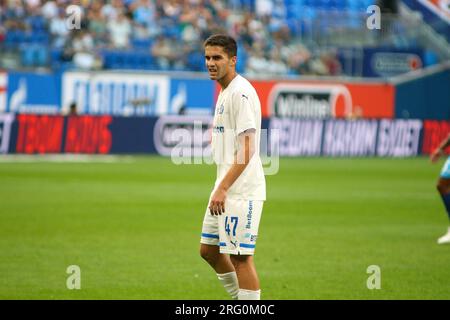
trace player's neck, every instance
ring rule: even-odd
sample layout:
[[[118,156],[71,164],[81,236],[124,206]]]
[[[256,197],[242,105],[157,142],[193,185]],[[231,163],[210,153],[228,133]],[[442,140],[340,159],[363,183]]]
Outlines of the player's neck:
[[[236,71],[234,70],[226,76],[219,80],[218,81],[221,87],[222,91],[226,89],[233,79],[238,75]]]

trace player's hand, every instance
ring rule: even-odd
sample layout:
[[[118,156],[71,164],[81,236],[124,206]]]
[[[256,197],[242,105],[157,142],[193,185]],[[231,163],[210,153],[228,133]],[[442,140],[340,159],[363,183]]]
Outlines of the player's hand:
[[[438,148],[430,155],[430,159],[432,163],[433,163],[437,162],[440,157],[443,153],[443,152],[444,151],[439,148]]]
[[[210,212],[213,215],[220,215],[225,212],[225,201],[227,193],[224,189],[219,188],[217,189],[216,189],[211,198],[209,206]]]

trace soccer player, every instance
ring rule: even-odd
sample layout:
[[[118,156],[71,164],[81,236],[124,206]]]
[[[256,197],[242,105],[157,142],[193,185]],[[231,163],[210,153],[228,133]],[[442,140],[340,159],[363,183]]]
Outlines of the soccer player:
[[[200,254],[212,267],[228,293],[236,300],[260,300],[260,285],[253,258],[260,219],[262,213],[263,203],[266,198],[264,173],[259,153],[261,122],[261,106],[256,91],[248,81],[236,72],[237,52],[237,45],[234,39],[226,35],[217,34],[210,37],[204,42],[205,60],[210,79],[218,82],[221,88],[216,105],[213,123],[211,147],[214,160],[217,165],[217,176],[214,188],[210,196],[209,204],[204,217],[201,237]]]
[[[438,181],[437,188],[443,200],[448,215],[450,220],[450,157],[448,157],[441,171],[440,177]],[[444,154],[444,150],[450,145],[450,132],[446,139],[444,139],[440,145],[431,155],[431,160],[433,163],[437,161],[440,157],[440,156]],[[438,244],[450,243],[450,228],[449,226],[447,233],[441,237],[437,240]]]

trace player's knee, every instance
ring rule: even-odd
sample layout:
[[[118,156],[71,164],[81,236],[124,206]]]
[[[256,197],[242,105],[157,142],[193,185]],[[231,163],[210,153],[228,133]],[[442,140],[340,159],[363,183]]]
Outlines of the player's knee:
[[[209,257],[208,250],[202,246],[200,248],[200,255],[204,260],[208,260]]]
[[[217,257],[217,255],[212,249],[207,246],[203,245],[201,245],[200,248],[200,256],[211,265],[215,264],[215,261]]]
[[[232,263],[236,270],[242,267],[252,263],[252,256],[250,255],[232,255],[231,257],[230,255],[231,261]]]

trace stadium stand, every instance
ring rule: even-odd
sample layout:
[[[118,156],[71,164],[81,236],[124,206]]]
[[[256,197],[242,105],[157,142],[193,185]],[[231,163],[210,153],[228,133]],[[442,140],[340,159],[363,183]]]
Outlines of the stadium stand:
[[[361,76],[361,69],[353,67],[363,57],[365,48],[383,47],[393,49],[425,49],[425,66],[448,58],[448,43],[433,45],[430,34],[422,20],[411,12],[395,12],[383,11],[383,31],[367,30],[368,7],[374,4],[382,6],[393,1],[353,0],[174,0],[167,1],[155,0],[75,0],[2,0],[0,4],[0,68],[40,67],[61,70],[69,68],[94,69],[120,69],[198,71],[203,71],[203,57],[200,49],[204,38],[215,32],[226,32],[236,37],[243,48],[239,53],[238,71],[254,76],[301,75],[340,75]],[[77,5],[81,10],[80,28],[69,30],[67,26],[68,14],[66,10],[69,5]]]

